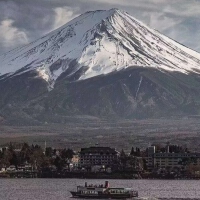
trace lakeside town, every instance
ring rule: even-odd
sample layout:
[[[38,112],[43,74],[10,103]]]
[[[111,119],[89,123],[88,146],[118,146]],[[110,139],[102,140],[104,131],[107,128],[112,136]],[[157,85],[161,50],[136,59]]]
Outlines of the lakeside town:
[[[128,179],[143,179],[147,178],[156,179],[200,179],[200,153],[192,151],[189,149],[181,146],[169,144],[163,145],[159,144],[151,145],[145,149],[141,149],[137,147],[132,147],[129,152],[122,149],[119,151],[115,148],[99,146],[98,143],[94,146],[86,148],[80,148],[79,152],[69,148],[61,149],[55,149],[51,147],[47,147],[45,142],[45,148],[38,145],[30,145],[27,143],[10,143],[0,148],[0,177],[3,178],[93,178]]]

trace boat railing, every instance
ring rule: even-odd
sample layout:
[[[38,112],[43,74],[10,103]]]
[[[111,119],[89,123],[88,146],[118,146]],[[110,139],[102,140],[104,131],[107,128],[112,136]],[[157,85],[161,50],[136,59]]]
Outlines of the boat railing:
[[[96,185],[90,184],[92,185],[88,185],[87,187],[92,188],[104,188],[106,187],[102,184],[100,185]]]

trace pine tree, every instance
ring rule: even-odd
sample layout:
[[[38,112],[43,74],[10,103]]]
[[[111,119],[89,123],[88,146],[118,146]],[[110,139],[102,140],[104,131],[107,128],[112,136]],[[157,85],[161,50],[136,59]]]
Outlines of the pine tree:
[[[134,148],[133,146],[131,149],[130,155],[133,156],[134,156],[135,153]]]

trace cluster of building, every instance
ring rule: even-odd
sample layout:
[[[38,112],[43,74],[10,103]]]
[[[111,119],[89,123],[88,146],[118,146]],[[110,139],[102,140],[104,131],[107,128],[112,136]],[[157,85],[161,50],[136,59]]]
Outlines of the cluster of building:
[[[130,169],[130,156],[135,158],[134,161],[134,165],[131,165],[133,171],[134,170],[152,172],[158,171],[164,169],[172,170],[177,169],[186,169],[191,168],[200,174],[200,153],[189,151],[186,147],[185,149],[180,146],[176,145],[171,145],[169,144],[164,147],[160,148],[157,146],[151,146],[144,150],[137,153],[129,153],[125,159],[127,158],[126,167]],[[77,157],[76,164],[79,168],[84,169],[90,168],[94,172],[98,171],[105,170],[105,168],[111,172],[113,168],[114,163],[119,165],[122,160],[122,156],[120,152],[115,149],[108,147],[92,147],[88,148],[82,148]]]
[[[167,169],[184,169],[193,166],[193,169],[195,169],[195,173],[200,173],[200,153],[189,151],[186,147],[185,149],[180,146],[167,144],[164,148],[157,145],[149,147],[143,151],[138,148],[137,147],[135,151],[133,147],[130,153],[120,152],[113,148],[96,146],[87,148],[82,148],[79,152],[74,154],[73,157],[66,162],[67,168],[66,168],[69,172],[73,172],[77,171],[81,172],[85,171],[96,172],[106,172],[111,173],[115,170],[125,170],[129,169],[129,171],[152,172],[156,170]],[[25,171],[29,171],[33,170],[33,166],[27,163],[23,166],[17,168]],[[6,171],[14,171],[16,166],[11,166],[9,167],[0,169],[0,172]],[[57,149],[56,153],[56,157],[59,157],[59,152]],[[56,168],[54,165],[54,169]]]
[[[147,166],[148,170],[152,170],[156,168],[176,168],[182,167],[188,165],[200,166],[200,153],[187,151],[189,150],[187,149],[179,149],[174,151],[170,150],[171,145],[167,145],[164,151],[163,150],[161,151],[156,150],[156,146],[152,146],[147,148],[147,158],[146,156]]]

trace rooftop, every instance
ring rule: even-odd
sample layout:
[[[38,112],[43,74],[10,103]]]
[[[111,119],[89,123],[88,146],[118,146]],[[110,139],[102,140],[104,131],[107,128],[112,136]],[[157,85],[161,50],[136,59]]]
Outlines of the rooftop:
[[[114,148],[106,147],[90,147],[88,148],[81,148],[81,153],[80,151],[81,155],[83,153],[112,153],[116,154],[117,152]]]

